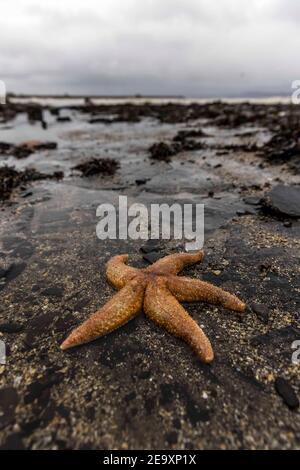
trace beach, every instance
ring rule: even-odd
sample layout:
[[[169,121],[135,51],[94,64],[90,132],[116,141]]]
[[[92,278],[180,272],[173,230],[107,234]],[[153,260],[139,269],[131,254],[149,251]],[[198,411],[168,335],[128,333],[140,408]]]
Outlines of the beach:
[[[54,97],[21,97],[13,96],[0,110],[0,338],[6,345],[6,364],[0,365],[0,444],[3,448],[55,449],[299,449],[300,420],[297,399],[300,390],[299,365],[292,361],[292,342],[299,340],[300,176],[300,106],[291,104],[289,99],[210,100],[149,98],[110,99]],[[185,304],[188,312],[210,337],[215,353],[213,364],[202,364],[186,345],[148,320],[143,313],[116,331],[89,344],[64,352],[58,348],[69,332],[106,302],[115,292],[105,279],[105,264],[113,255],[129,253],[130,265],[143,268],[163,256],[182,251],[184,240],[159,240],[151,246],[145,239],[99,240],[96,235],[97,207],[104,203],[117,205],[120,194],[127,197],[130,204],[204,204],[205,222],[204,261],[198,265],[185,269],[185,275],[212,283],[239,296],[248,306],[242,315],[203,303]]]

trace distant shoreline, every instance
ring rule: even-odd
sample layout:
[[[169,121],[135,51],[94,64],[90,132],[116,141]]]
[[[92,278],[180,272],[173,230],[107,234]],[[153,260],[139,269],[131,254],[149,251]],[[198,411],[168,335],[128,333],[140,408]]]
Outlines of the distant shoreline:
[[[240,97],[214,97],[208,98],[186,97],[178,95],[159,96],[153,95],[131,95],[127,96],[117,95],[110,96],[98,95],[64,95],[22,94],[8,94],[7,98],[12,102],[19,103],[33,102],[44,105],[68,106],[72,105],[77,106],[85,105],[90,100],[94,105],[105,104],[146,104],[144,103],[161,104],[173,103],[176,104],[188,104],[195,103],[202,104],[218,102],[237,104],[247,102],[255,104],[292,104],[291,96],[278,96]]]

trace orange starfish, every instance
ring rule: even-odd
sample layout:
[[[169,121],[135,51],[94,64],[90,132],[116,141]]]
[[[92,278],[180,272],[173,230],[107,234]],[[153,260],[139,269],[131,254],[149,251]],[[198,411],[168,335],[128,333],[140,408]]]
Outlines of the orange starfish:
[[[213,360],[214,354],[209,340],[197,324],[188,314],[179,302],[202,301],[221,305],[226,308],[241,312],[245,310],[246,305],[235,296],[209,283],[195,279],[175,276],[186,266],[194,264],[202,260],[204,253],[200,251],[196,253],[185,253],[173,254],[162,258],[147,268],[139,269],[127,266],[128,255],[119,255],[111,258],[107,264],[106,274],[109,282],[120,291],[98,311],[89,317],[85,322],[75,329],[71,333],[61,345],[62,350],[92,341],[116,329],[136,316],[142,308],[149,318],[172,334],[186,341],[193,349],[203,362],[209,363]]]

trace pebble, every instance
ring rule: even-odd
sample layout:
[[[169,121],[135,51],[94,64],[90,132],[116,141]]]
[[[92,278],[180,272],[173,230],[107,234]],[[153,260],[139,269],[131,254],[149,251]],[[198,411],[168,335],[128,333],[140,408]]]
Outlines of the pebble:
[[[260,320],[264,323],[267,324],[269,320],[269,313],[268,308],[264,305],[257,303],[251,303],[250,306],[253,312],[255,313],[259,320]]]
[[[248,196],[250,197],[245,197],[244,200],[245,203],[251,205],[260,205],[261,203],[261,198],[253,196]]]
[[[147,254],[148,253],[155,251],[158,252],[160,249],[160,247],[156,240],[148,240],[147,243],[140,248],[140,251]]]
[[[49,296],[62,297],[64,292],[64,289],[61,287],[51,287],[44,289],[41,293],[42,295]]]
[[[299,405],[299,401],[292,387],[289,383],[288,381],[281,377],[277,377],[274,384],[276,392],[281,396],[284,402],[290,409],[294,409],[298,407]]]
[[[17,333],[23,330],[24,328],[24,326],[18,323],[12,322],[8,322],[10,323],[4,323],[0,324],[0,332],[3,333]]]
[[[291,217],[300,218],[300,186],[291,186],[280,184],[273,188],[270,192],[265,195],[264,201],[267,208],[274,212]]]
[[[54,373],[49,376],[42,379],[39,379],[31,383],[27,388],[27,392],[24,398],[24,403],[27,404],[32,403],[35,399],[40,397],[44,391],[45,390],[52,387],[54,385],[59,383],[62,379],[62,374],[60,373]]]
[[[219,276],[221,274],[221,270],[213,270],[212,273],[217,276]]]
[[[143,255],[143,259],[150,263],[151,264],[155,263],[158,260],[164,256],[163,254],[155,252],[151,252]]]

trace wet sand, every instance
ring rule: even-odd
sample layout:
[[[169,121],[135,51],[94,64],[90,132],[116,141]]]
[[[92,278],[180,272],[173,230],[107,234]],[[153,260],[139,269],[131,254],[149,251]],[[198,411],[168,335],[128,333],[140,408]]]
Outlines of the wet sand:
[[[16,102],[0,109],[0,141],[15,146],[31,139],[57,143],[57,148],[35,149],[28,156],[15,157],[15,149],[0,151],[0,167],[7,165],[22,173],[32,167],[47,179],[17,183],[0,205],[0,338],[7,344],[7,364],[0,367],[0,445],[4,448],[54,449],[86,448],[101,449],[242,449],[300,448],[299,408],[291,409],[275,389],[276,378],[284,377],[300,398],[300,366],[292,363],[292,342],[300,338],[299,311],[299,239],[300,229],[296,195],[291,201],[277,186],[283,184],[289,188],[299,186],[299,131],[300,107],[284,104],[225,103],[167,104],[76,104],[59,106],[52,103],[44,106]],[[119,195],[127,195],[130,202],[205,203],[205,261],[185,271],[187,275],[212,282],[247,301],[248,311],[241,316],[220,308],[200,303],[186,305],[188,312],[203,328],[211,340],[216,356],[211,366],[201,364],[188,347],[147,320],[143,314],[117,331],[88,345],[66,352],[60,350],[59,345],[70,330],[110,298],[114,291],[105,281],[104,264],[114,254],[129,253],[132,265],[144,267],[148,264],[140,249],[146,241],[118,240],[99,241],[96,236],[96,207],[103,202],[117,203]],[[117,161],[113,173],[84,176],[73,168],[93,158]],[[160,256],[182,250],[182,241],[161,241],[154,254]],[[149,149],[157,143],[164,143],[163,157],[154,158]],[[63,172],[63,179],[52,178],[56,172]]]

